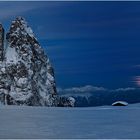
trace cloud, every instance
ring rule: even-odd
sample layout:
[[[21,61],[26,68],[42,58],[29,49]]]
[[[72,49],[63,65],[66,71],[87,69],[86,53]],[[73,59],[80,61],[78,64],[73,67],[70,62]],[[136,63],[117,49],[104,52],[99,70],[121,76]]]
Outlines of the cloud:
[[[88,93],[96,91],[105,91],[106,89],[102,87],[99,87],[88,85],[81,87],[75,87],[63,89],[62,88],[58,88],[58,92],[62,92],[73,93],[87,93],[88,91]]]
[[[130,87],[126,87],[128,88],[119,88],[111,91],[115,92],[114,91],[118,92],[123,91],[132,91],[136,89],[137,88]]]
[[[135,76],[133,82],[138,86],[140,86],[140,76]]]
[[[27,12],[31,10],[35,9],[41,6],[42,5],[30,4],[26,2],[27,3],[23,2],[0,2],[0,19],[3,20],[1,19],[6,19],[12,16],[15,16],[25,12]]]
[[[138,89],[133,87],[121,88],[113,89],[109,89],[102,87],[98,87],[90,85],[85,85],[87,86],[77,87],[68,88],[62,89],[64,88],[58,88],[57,90],[59,94],[67,94],[71,95],[69,94],[74,95],[80,94],[79,95],[81,94],[86,96],[88,94],[93,94],[99,92],[111,92],[109,93],[114,92],[127,92],[136,90]]]
[[[18,2],[20,1],[13,1],[15,2],[11,1],[12,2],[8,1],[10,2],[6,1],[8,2],[0,2],[0,20],[6,19],[12,16],[16,16],[30,11],[35,10],[42,8],[52,8],[60,5],[61,4],[56,2],[54,3],[50,2],[46,2],[32,1],[24,1]],[[28,14],[30,14],[29,12]]]

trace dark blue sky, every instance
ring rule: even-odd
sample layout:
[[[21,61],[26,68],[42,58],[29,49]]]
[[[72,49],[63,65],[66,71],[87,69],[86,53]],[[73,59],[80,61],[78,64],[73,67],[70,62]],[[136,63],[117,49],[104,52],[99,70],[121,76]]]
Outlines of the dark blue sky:
[[[89,85],[100,86],[108,88],[130,87],[134,87],[137,85],[133,82],[135,77],[140,75],[140,66],[139,68],[140,60],[140,2],[0,2],[0,20],[4,25],[7,30],[9,26],[11,21],[11,20],[20,15],[24,17],[32,28],[40,42],[43,48],[45,48],[46,52],[50,58],[55,69],[56,78],[57,86],[62,87],[68,87]]]

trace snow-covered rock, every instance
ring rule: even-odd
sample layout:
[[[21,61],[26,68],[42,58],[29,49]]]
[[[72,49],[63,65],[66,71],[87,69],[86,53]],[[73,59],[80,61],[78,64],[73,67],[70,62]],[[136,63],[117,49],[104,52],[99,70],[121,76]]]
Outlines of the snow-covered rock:
[[[69,101],[71,107],[74,107],[75,105],[75,99],[72,97],[68,97],[68,101]]]
[[[75,102],[76,102],[74,98],[69,96],[70,97],[64,96],[60,96],[58,102],[58,106],[61,107],[74,107],[75,106]]]
[[[30,105],[52,106],[56,106],[57,104],[57,97],[56,88],[55,84],[54,71],[49,59],[46,55],[44,51],[41,47],[37,39],[36,39],[32,30],[28,25],[26,21],[22,17],[18,17],[13,21],[12,22],[10,29],[6,36],[5,42],[6,46],[5,47],[3,43],[4,39],[4,31],[1,25],[0,28],[0,54],[0,58],[4,58],[5,59],[0,59],[1,63],[0,64],[0,101],[4,104]]]

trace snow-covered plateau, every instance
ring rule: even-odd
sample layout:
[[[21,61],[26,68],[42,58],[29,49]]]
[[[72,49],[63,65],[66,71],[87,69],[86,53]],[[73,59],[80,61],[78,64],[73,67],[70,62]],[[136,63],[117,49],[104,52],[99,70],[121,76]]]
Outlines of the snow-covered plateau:
[[[92,138],[117,139],[117,138],[122,139],[124,138],[129,139],[140,138],[140,104],[130,104],[127,106],[103,106],[97,107],[79,108],[51,107],[45,108],[47,107],[15,106],[7,106],[1,105],[0,108],[0,139],[7,138],[15,139],[18,138],[24,138],[28,139],[30,138],[34,139],[36,138],[40,139],[41,138],[50,139],[52,138],[59,139],[66,138],[64,139],[73,138],[73,139],[80,138],[78,139],[85,138],[89,138],[94,139]]]

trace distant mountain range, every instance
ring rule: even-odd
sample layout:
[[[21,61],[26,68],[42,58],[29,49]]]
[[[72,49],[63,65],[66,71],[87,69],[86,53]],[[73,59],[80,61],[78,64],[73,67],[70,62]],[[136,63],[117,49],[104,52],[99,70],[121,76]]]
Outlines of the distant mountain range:
[[[60,96],[69,97],[71,96],[72,97],[76,100],[75,105],[77,107],[83,107],[96,106],[109,105],[113,105],[111,104],[117,101],[125,101],[129,103],[129,104],[134,103],[140,103],[140,88],[129,87],[125,88],[112,89],[108,89],[103,87],[97,87],[89,85],[81,87],[79,87],[68,88],[64,89],[58,88],[58,93]]]

